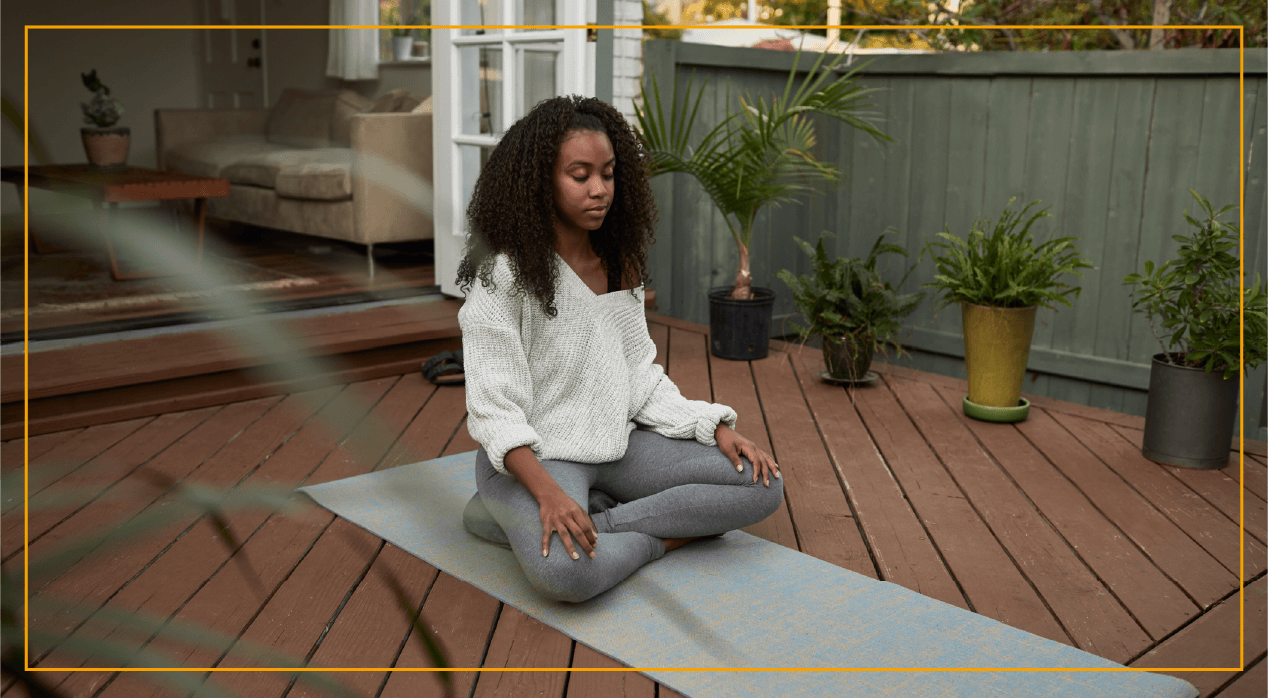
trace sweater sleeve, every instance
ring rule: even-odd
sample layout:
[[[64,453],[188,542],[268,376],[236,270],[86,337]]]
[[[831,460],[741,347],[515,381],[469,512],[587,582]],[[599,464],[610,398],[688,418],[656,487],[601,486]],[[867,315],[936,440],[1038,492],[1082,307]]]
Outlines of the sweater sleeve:
[[[521,302],[510,293],[511,280],[508,274],[498,274],[496,269],[493,279],[497,289],[491,293],[476,280],[459,312],[459,321],[462,335],[469,431],[473,439],[483,446],[492,464],[499,472],[506,473],[504,458],[508,451],[526,444],[540,455],[542,438],[528,422],[533,402],[533,387],[520,328]]]
[[[686,399],[660,366],[655,363],[656,347],[649,334],[644,320],[628,341],[633,345],[627,349],[634,377],[633,396],[647,396],[631,419],[668,438],[687,439],[692,438],[704,445],[715,445],[714,432],[720,422],[734,428],[738,416],[732,408],[721,404]]]

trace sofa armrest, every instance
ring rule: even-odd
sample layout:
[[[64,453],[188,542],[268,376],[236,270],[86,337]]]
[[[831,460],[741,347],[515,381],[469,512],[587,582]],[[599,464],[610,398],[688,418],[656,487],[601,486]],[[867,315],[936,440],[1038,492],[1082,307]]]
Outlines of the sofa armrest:
[[[269,113],[269,109],[155,109],[157,165],[159,170],[166,170],[166,155],[171,149],[187,143],[246,136],[264,137]]]
[[[352,181],[354,216],[359,242],[364,244],[433,238],[432,115],[424,113],[365,113],[352,115],[350,141],[355,154]]]

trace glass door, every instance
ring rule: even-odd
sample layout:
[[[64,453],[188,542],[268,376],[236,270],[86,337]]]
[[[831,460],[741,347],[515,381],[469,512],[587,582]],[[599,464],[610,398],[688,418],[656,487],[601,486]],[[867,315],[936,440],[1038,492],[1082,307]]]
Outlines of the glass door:
[[[465,245],[465,211],[481,168],[507,128],[541,100],[564,94],[594,95],[593,68],[588,68],[585,29],[553,29],[557,25],[584,26],[587,0],[434,0],[432,17],[435,25],[464,25],[462,29],[433,29],[433,92],[436,279],[444,294],[461,297],[455,278]]]

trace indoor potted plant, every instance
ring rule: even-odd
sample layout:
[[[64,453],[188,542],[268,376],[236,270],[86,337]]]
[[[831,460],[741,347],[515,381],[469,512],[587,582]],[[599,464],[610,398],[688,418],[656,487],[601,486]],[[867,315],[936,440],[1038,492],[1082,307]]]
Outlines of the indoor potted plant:
[[[814,191],[820,182],[836,182],[840,175],[833,165],[817,160],[812,153],[816,142],[811,114],[825,115],[865,131],[876,139],[894,140],[859,116],[863,96],[872,91],[856,85],[857,68],[832,80],[843,54],[826,63],[822,53],[796,88],[798,53],[782,94],[769,101],[746,94],[731,113],[693,147],[689,145],[704,85],[693,94],[690,80],[685,91],[679,92],[676,77],[670,105],[664,110],[653,74],[651,98],[643,88],[641,106],[636,113],[641,137],[650,156],[651,173],[683,172],[695,176],[723,216],[738,249],[738,270],[734,284],[709,290],[711,352],[722,359],[748,360],[767,356],[774,290],[752,286],[749,247],[757,213],[767,205],[777,206]]]
[[[395,10],[391,18],[393,27],[390,31],[393,44],[393,56],[395,61],[410,61],[413,49],[413,29],[410,25],[414,24],[413,16],[403,21],[399,16],[399,10]]]
[[[90,101],[81,103],[85,123],[89,125],[80,130],[89,163],[95,166],[102,167],[120,166],[126,163],[130,142],[130,128],[115,126],[124,110],[119,101],[110,96],[110,89],[99,81],[95,69],[87,74],[81,74],[84,86],[92,92],[94,96]]]
[[[866,259],[852,258],[829,259],[823,240],[834,235],[825,231],[814,247],[798,238],[793,239],[811,259],[810,275],[796,275],[782,268],[776,274],[792,291],[794,302],[807,325],[791,324],[803,341],[815,334],[821,335],[823,343],[822,351],[827,369],[824,379],[857,383],[865,380],[874,354],[892,346],[900,356],[903,350],[895,338],[901,328],[901,320],[915,310],[926,294],[922,292],[900,294],[890,282],[883,281],[875,266],[882,253],[908,255],[904,247],[883,241],[890,228],[877,237]],[[914,268],[913,264],[898,283],[900,288]]]
[[[990,220],[975,219],[967,241],[949,233],[949,228],[937,235],[948,242],[927,241],[925,249],[931,253],[937,271],[932,282],[924,285],[941,294],[938,309],[957,302],[961,307],[969,391],[962,404],[966,415],[987,421],[1010,422],[1022,421],[1028,415],[1029,403],[1020,395],[1031,343],[1037,307],[1054,308],[1054,302],[1070,306],[1069,295],[1079,296],[1080,287],[1068,287],[1059,279],[1069,273],[1082,277],[1081,268],[1091,268],[1089,261],[1079,258],[1074,237],[1053,238],[1036,247],[1029,231],[1037,219],[1051,215],[1044,209],[1024,218],[1036,201],[1014,214],[1010,209],[1014,199],[1010,199],[989,236]]]
[[[1152,357],[1142,452],[1149,459],[1164,464],[1195,468],[1219,468],[1227,465],[1238,403],[1239,372],[1262,364],[1268,351],[1266,320],[1268,297],[1257,273],[1253,287],[1243,288],[1239,285],[1238,227],[1217,219],[1235,206],[1229,205],[1217,212],[1203,196],[1189,189],[1207,215],[1202,222],[1184,212],[1185,219],[1198,230],[1193,236],[1173,236],[1180,244],[1176,257],[1156,268],[1151,260],[1144,263],[1144,274],[1127,274],[1123,284],[1132,286],[1133,310],[1144,314],[1163,352]],[[1239,330],[1239,299],[1244,305],[1244,336]]]

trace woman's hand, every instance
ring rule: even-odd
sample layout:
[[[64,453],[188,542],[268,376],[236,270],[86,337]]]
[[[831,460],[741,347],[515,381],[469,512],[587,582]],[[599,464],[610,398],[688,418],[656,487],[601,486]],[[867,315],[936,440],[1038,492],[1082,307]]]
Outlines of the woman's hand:
[[[551,533],[557,533],[569,554],[574,560],[580,558],[573,544],[574,538],[589,557],[594,558],[597,541],[597,533],[590,517],[578,504],[561,489],[557,487],[555,492],[542,495],[538,500],[543,531],[542,550],[543,556],[548,556]]]
[[[741,473],[743,468],[740,456],[746,457],[754,465],[753,482],[756,482],[760,473],[765,485],[769,487],[770,475],[774,475],[777,479],[781,478],[778,466],[773,458],[757,447],[753,442],[739,434],[726,424],[719,423],[715,431],[714,437],[720,450],[727,456]]]

